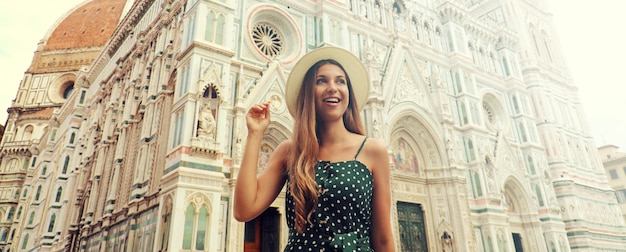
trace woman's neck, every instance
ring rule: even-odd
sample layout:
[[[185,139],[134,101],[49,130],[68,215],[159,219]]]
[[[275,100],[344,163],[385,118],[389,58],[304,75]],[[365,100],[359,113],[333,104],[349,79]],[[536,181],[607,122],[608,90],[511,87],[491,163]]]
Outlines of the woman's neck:
[[[346,129],[344,124],[342,120],[339,120],[328,123],[320,124],[320,129],[318,137],[320,140],[320,146],[329,145],[333,145],[337,143],[342,143],[349,137],[351,133]]]

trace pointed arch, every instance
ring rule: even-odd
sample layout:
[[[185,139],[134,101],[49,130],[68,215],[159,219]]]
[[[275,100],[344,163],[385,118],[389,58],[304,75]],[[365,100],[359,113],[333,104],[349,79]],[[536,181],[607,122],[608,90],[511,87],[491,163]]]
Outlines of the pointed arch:
[[[57,190],[55,198],[55,202],[57,202],[57,203],[61,201],[63,188],[61,187],[63,186],[59,186]]]
[[[35,210],[31,211],[28,221],[29,226],[30,225],[34,223],[33,222],[35,217],[35,211],[33,211]]]
[[[22,244],[21,249],[26,249],[28,242],[29,238],[29,234],[27,233],[26,235],[25,233]]]
[[[8,232],[8,230],[7,229],[3,229],[1,234],[0,237],[0,241],[4,241],[3,242],[7,240]]]
[[[383,97],[386,97],[385,110],[391,110],[406,103],[412,103],[422,108],[427,111],[432,111],[435,107],[432,97],[427,94],[433,86],[438,85],[435,80],[430,80],[430,84],[426,82],[431,74],[431,66],[425,61],[413,56],[411,52],[407,49],[402,48],[392,55],[391,54],[388,78],[382,84]],[[436,76],[432,78],[439,78],[440,76]],[[442,73],[436,73],[436,75],[440,75]],[[435,69],[432,74],[435,75]],[[437,66],[432,66],[433,69]]]
[[[24,129],[22,137],[22,141],[28,141],[32,140],[34,128],[32,125],[27,125]]]
[[[39,200],[42,188],[42,186],[40,185],[38,185],[35,196],[35,200]]]
[[[536,212],[536,209],[529,208],[534,205],[530,203],[532,197],[528,194],[529,190],[516,178],[510,175],[503,183],[503,190],[507,196],[509,194],[508,201],[515,206],[514,213],[519,214],[526,214]]]
[[[7,215],[7,219],[5,219],[9,222],[12,222],[13,220],[14,215],[15,213],[15,209],[14,207],[10,207]]]
[[[16,216],[16,219],[19,221],[23,208],[23,206],[20,206],[18,209]]]
[[[390,118],[390,126],[389,135],[385,137],[389,140],[388,146],[393,146],[397,149],[391,151],[398,154],[404,152],[414,156],[408,156],[409,160],[414,159],[413,161],[404,164],[409,165],[419,169],[430,167],[440,167],[448,161],[443,159],[441,141],[438,136],[441,136],[433,128],[427,119],[419,115],[418,111],[405,108],[404,111],[391,113]],[[405,162],[391,156],[391,160],[400,164]],[[401,143],[405,143],[404,150],[401,149]]]
[[[221,84],[223,83],[220,76],[220,68],[217,64],[206,59],[204,59],[202,64],[209,64],[201,68],[202,71],[200,79],[198,81],[198,86],[199,92],[202,96],[202,98],[210,98],[217,99],[222,98],[220,94],[221,90],[220,89]],[[206,92],[215,92],[213,93],[204,93]],[[210,96],[205,97],[205,94]],[[210,90],[213,89],[213,91]]]
[[[50,219],[47,231],[49,232],[53,232],[54,230],[54,228],[56,220],[56,213],[53,213],[50,218]]]
[[[205,244],[209,237],[208,231],[210,228],[210,216],[212,212],[212,204],[210,199],[202,193],[197,192],[191,194],[186,197],[187,206],[185,213],[183,236],[183,249],[191,249],[192,247],[198,250],[204,250]]]
[[[161,239],[160,246],[160,251],[165,251],[168,246],[170,238],[172,212],[173,208],[173,202],[172,195],[165,195],[163,207],[161,217],[161,226],[162,226],[160,238]]]
[[[63,165],[62,172],[60,173],[64,174],[67,174],[68,167],[69,165],[70,159],[69,155],[65,157]]]

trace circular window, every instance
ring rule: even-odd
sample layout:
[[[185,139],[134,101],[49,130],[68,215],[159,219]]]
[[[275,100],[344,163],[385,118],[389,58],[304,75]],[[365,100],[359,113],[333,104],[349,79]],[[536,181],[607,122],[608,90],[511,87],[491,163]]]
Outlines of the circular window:
[[[485,102],[483,102],[483,111],[489,123],[493,124],[495,116],[493,110],[489,104]]]
[[[271,5],[260,5],[250,9],[250,17],[246,27],[247,33],[246,39],[250,50],[255,52],[258,59],[264,61],[270,61],[274,59],[278,59],[285,64],[289,64],[297,59],[302,48],[302,41],[301,34],[296,24],[284,10]]]
[[[62,98],[63,97],[64,99],[68,99],[72,92],[74,87],[74,83],[73,81],[69,81],[63,85],[64,87]]]
[[[252,34],[252,38],[254,43],[259,50],[265,55],[269,57],[274,58],[280,55],[283,49],[283,44],[282,37],[276,29],[270,25],[265,23],[260,23],[253,27]]]
[[[72,74],[64,74],[53,81],[50,86],[48,90],[48,96],[51,102],[56,103],[65,103],[72,93],[74,89],[74,87],[76,76]]]
[[[501,104],[503,104],[492,94],[487,94],[483,96],[482,103],[482,108],[484,119],[485,117],[486,125],[498,130],[503,130],[507,128],[506,114],[505,110]]]

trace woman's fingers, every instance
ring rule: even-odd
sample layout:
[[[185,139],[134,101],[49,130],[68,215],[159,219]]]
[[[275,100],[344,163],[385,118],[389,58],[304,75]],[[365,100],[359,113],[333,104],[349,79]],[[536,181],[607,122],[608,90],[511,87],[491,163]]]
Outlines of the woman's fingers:
[[[257,104],[253,105],[250,109],[250,115],[251,115],[256,118],[269,118],[270,114],[269,102],[264,102],[266,103]]]

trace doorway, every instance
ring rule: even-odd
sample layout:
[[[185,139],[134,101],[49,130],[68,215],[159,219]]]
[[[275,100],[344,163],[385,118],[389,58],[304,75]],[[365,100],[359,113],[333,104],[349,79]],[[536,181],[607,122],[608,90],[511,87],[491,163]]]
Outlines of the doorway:
[[[522,239],[521,235],[518,233],[512,233],[513,242],[515,247],[515,251],[518,252],[523,252]]]
[[[245,223],[244,242],[244,252],[279,252],[279,219],[280,217],[276,208],[268,208],[265,212],[253,220]]]

